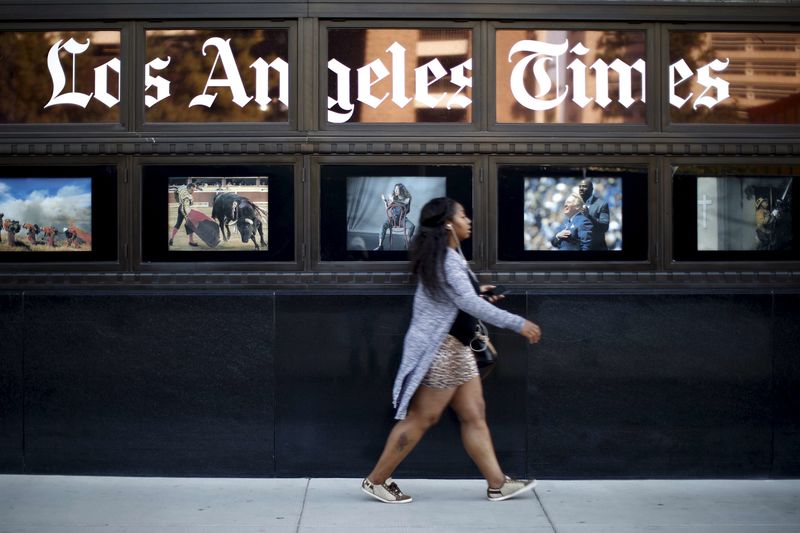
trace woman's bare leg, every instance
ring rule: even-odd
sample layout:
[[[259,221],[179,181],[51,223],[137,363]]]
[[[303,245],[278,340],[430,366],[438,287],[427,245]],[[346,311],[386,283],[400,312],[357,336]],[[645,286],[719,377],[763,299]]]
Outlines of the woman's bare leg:
[[[505,480],[504,474],[499,465],[494,449],[485,414],[485,404],[480,377],[476,377],[457,388],[450,404],[458,416],[461,426],[461,433],[463,444],[468,454],[473,460],[491,488],[499,488]]]
[[[412,398],[406,418],[397,422],[389,434],[383,452],[368,478],[373,484],[382,484],[394,471],[404,458],[408,455],[428,429],[437,423],[442,413],[450,402],[457,389],[437,389],[420,386]]]

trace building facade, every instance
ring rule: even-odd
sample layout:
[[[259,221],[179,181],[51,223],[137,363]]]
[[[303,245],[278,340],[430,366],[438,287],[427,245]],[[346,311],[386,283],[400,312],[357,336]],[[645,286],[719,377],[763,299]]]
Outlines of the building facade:
[[[493,1],[396,2],[392,1],[81,2],[0,2],[0,302],[0,471],[15,473],[253,476],[359,476],[370,468],[393,421],[390,394],[414,293],[405,252],[425,200],[445,194],[461,201],[474,221],[474,233],[463,249],[480,279],[512,289],[502,305],[541,324],[544,340],[532,347],[510,331],[492,331],[502,360],[484,385],[498,456],[510,474],[544,477],[786,477],[800,473],[800,405],[794,392],[800,381],[800,255],[793,190],[800,168],[800,9],[795,2]],[[397,475],[478,476],[466,454],[456,453],[457,420],[445,416]],[[563,203],[587,181],[605,212],[578,243],[558,240]]]

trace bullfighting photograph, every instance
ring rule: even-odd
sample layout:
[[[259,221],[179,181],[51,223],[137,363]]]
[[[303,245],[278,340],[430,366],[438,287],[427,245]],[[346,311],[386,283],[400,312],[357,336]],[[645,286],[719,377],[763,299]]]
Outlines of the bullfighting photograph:
[[[419,225],[419,211],[430,199],[446,196],[446,178],[434,176],[361,176],[347,178],[347,251],[393,250],[407,250],[410,243]]]
[[[621,251],[623,246],[622,217],[622,177],[556,177],[540,176],[524,178],[523,223],[524,250],[575,251]]]
[[[217,177],[171,177],[167,180],[168,246],[170,251],[268,251],[269,178],[265,176]]]
[[[92,252],[92,177],[0,177],[0,252]]]

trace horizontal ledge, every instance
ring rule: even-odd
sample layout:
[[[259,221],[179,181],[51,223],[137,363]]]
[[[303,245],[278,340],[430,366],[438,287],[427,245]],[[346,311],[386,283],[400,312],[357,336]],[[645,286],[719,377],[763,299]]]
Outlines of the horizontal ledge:
[[[83,273],[63,272],[3,273],[0,290],[62,290],[147,289],[230,289],[297,290],[319,289],[332,290],[370,290],[411,289],[414,283],[412,277],[404,272],[199,272],[187,272]],[[598,290],[627,289],[634,291],[656,292],[707,289],[741,292],[783,289],[800,292],[800,272],[786,271],[764,272],[653,272],[649,271],[635,272],[495,272],[483,271],[478,273],[482,282],[502,283],[510,288],[512,293],[552,289]]]

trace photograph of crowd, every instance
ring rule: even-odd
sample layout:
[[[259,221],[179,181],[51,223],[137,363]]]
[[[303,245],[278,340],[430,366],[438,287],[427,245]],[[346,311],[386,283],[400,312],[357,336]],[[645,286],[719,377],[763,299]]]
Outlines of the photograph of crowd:
[[[419,209],[432,198],[446,196],[446,178],[427,176],[379,176],[375,177],[347,177],[347,251],[389,250],[406,250],[419,225]]]
[[[787,251],[792,249],[793,234],[792,225],[792,177],[697,177],[697,250],[702,251],[743,251],[748,250],[771,251]]]
[[[171,177],[167,180],[168,244],[170,251],[249,250],[268,250],[269,178],[265,176],[225,177],[204,177]]]
[[[92,250],[92,178],[68,177],[51,178],[41,177],[0,177],[0,252],[18,252],[22,251],[43,252],[88,252]]]
[[[605,176],[601,177],[552,177],[544,176],[524,178],[524,201],[523,236],[525,250],[598,251],[622,251],[622,177]]]

